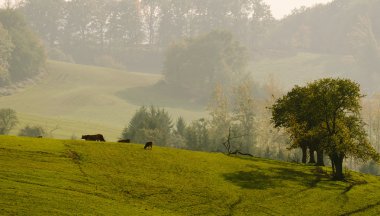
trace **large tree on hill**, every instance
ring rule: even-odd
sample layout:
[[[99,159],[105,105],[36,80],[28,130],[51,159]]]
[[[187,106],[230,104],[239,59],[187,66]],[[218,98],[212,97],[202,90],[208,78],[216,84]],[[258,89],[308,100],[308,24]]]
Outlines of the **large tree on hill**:
[[[290,148],[301,148],[302,152],[302,162],[306,164],[307,156],[307,149],[311,147],[309,145],[314,137],[309,134],[310,129],[316,125],[315,119],[310,116],[308,108],[310,102],[308,96],[309,93],[307,88],[305,87],[296,86],[289,92],[283,97],[278,99],[272,107],[272,119],[274,122],[275,127],[284,127],[289,134],[292,141]],[[319,166],[323,164],[323,161],[318,161]],[[322,153],[319,151],[320,155]],[[317,157],[320,158],[324,157]]]
[[[272,107],[273,116],[272,117],[276,127],[283,127],[287,129],[291,132],[291,136],[296,137],[296,142],[304,142],[310,144],[317,145],[318,150],[322,150],[328,154],[333,165],[333,174],[335,179],[340,180],[344,178],[343,171],[343,160],[347,157],[353,157],[365,161],[369,159],[378,160],[379,156],[369,142],[360,113],[361,107],[360,100],[363,96],[360,93],[360,89],[358,84],[348,79],[339,79],[325,78],[309,84],[305,87],[296,87],[283,97],[277,100]]]
[[[164,73],[167,84],[175,87],[179,90],[185,91],[196,96],[208,96],[207,93],[211,91],[218,82],[225,86],[230,86],[242,78],[246,71],[248,63],[247,53],[243,47],[233,38],[232,34],[224,31],[214,31],[210,33],[196,38],[188,39],[178,42],[169,48],[166,55],[166,59],[164,63]]]

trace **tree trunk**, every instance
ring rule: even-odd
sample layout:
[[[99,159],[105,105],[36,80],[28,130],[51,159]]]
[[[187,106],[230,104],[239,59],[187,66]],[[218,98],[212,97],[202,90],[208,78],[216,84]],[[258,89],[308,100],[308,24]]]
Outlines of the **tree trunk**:
[[[343,168],[343,158],[345,157],[338,155],[340,154],[334,154],[332,157],[332,162],[335,167],[335,172],[333,174],[333,179],[338,180],[342,180],[344,179]]]
[[[323,150],[317,150],[317,161],[316,166],[325,166],[324,163],[324,157]]]
[[[302,163],[306,164],[307,160],[307,147],[301,147],[302,151]]]
[[[313,164],[317,162],[315,162],[315,158],[314,154],[315,150],[312,148],[309,149],[310,160],[309,158],[309,163],[313,163]]]

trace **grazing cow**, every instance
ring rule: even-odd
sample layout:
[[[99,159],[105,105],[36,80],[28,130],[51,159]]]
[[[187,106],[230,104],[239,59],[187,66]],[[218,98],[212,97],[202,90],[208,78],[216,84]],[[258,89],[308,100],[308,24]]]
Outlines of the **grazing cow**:
[[[117,141],[120,143],[130,143],[130,139],[122,139]]]
[[[85,139],[87,141],[100,141],[105,142],[105,140],[102,134],[98,134],[94,135],[82,135],[82,138],[80,139]]]
[[[37,138],[42,138],[42,136],[37,136]]]
[[[145,150],[149,148],[150,149],[152,149],[153,143],[154,142],[149,141],[151,142],[147,142],[144,147]]]

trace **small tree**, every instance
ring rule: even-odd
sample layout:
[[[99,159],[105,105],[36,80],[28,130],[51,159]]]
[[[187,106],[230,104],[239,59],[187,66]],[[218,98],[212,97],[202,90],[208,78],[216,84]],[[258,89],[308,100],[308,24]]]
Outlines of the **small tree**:
[[[256,122],[255,117],[256,105],[253,96],[253,90],[252,92],[253,83],[250,81],[244,81],[234,89],[233,119],[236,123],[236,128],[240,134],[245,134],[245,136],[241,137],[241,141],[243,145],[241,150],[247,152],[252,152],[255,146],[256,142],[255,132],[256,128]]]
[[[136,142],[145,143],[143,142],[152,141],[160,145],[167,145],[169,139],[171,135],[171,130],[173,126],[172,121],[167,111],[163,109],[156,108],[152,106],[148,108],[144,106],[137,110],[132,118],[128,126],[124,130],[122,134],[122,139],[130,139]]]
[[[18,119],[16,113],[13,109],[7,108],[3,109],[0,109],[0,134],[8,134],[18,123]]]
[[[208,110],[211,117],[209,126],[210,126],[209,132],[210,134],[210,145],[212,151],[220,150],[221,146],[220,144],[224,142],[225,137],[227,136],[230,125],[232,120],[230,114],[228,99],[226,94],[223,89],[221,84],[217,84],[215,88],[210,100],[208,107]]]
[[[186,127],[186,123],[183,117],[179,117],[176,124],[176,133],[181,136],[184,137],[185,135]]]

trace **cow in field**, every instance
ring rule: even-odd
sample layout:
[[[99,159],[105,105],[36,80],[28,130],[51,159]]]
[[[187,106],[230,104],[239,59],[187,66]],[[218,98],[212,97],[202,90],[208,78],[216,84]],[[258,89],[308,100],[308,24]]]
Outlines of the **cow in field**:
[[[83,139],[87,141],[98,141],[105,142],[105,140],[102,134],[98,134],[94,135],[82,135],[82,138],[80,139]]]
[[[120,143],[130,143],[130,139],[122,139],[117,141]]]
[[[154,142],[149,141],[151,142],[147,142],[144,147],[145,151],[147,149],[152,149],[153,143]]]

